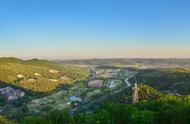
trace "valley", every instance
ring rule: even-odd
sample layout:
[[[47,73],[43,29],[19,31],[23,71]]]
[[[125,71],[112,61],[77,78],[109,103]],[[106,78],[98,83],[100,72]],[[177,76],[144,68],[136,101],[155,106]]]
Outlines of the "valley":
[[[124,104],[132,104],[132,88],[135,82],[138,84],[140,88],[144,85],[150,86],[156,89],[161,93],[166,95],[161,96],[156,93],[156,91],[150,90],[151,96],[146,94],[150,92],[139,91],[140,99],[145,99],[161,97],[169,96],[172,97],[179,97],[183,98],[188,96],[190,93],[189,85],[190,68],[181,66],[182,67],[161,66],[163,67],[142,65],[138,66],[130,66],[110,64],[101,66],[88,64],[84,66],[80,66],[73,64],[65,64],[58,62],[54,62],[42,60],[34,60],[24,61],[13,58],[0,59],[1,64],[0,69],[6,73],[10,71],[11,73],[1,78],[1,99],[0,114],[12,120],[17,120],[22,115],[29,117],[42,116],[48,116],[49,113],[57,111],[68,111],[69,114],[74,116],[82,113],[89,114],[95,113],[97,109],[109,102]],[[18,92],[23,93],[23,95],[19,96]],[[5,94],[13,94],[8,97]],[[13,62],[14,67],[9,65]],[[0,74],[4,76],[4,73]],[[13,77],[15,78],[8,78]]]
[[[132,85],[129,81],[129,79],[134,78],[132,77],[136,75],[136,71],[130,71],[126,69],[102,68],[90,67],[88,68],[89,72],[87,78],[82,80],[73,82],[73,84],[67,85],[60,87],[55,90],[50,92],[43,95],[31,95],[26,93],[25,97],[27,97],[27,99],[21,98],[21,100],[16,100],[5,103],[5,104],[4,108],[2,105],[1,109],[1,113],[6,116],[12,118],[16,118],[14,115],[17,113],[24,111],[24,113],[28,114],[28,115],[32,116],[40,114],[41,115],[45,115],[49,113],[51,111],[63,110],[67,110],[71,112],[73,114],[75,114],[79,112],[92,112],[96,110],[93,110],[103,103],[105,103],[110,97],[123,91],[132,86]],[[19,102],[21,103],[17,106],[14,105],[14,102]]]

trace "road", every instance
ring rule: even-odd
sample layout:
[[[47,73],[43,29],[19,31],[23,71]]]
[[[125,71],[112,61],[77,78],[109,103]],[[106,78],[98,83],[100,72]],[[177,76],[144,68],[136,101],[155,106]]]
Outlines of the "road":
[[[124,91],[128,88],[132,86],[130,82],[129,83],[129,79],[133,77],[136,73],[130,73],[124,78],[123,78],[125,82],[125,83],[122,84],[124,85],[120,87],[105,94],[97,99],[91,101],[83,104],[79,106],[78,107],[73,109],[70,111],[72,115],[73,114],[78,113],[82,111],[84,112],[85,110],[85,112],[89,110],[91,109],[89,108],[93,108],[96,107],[100,105],[108,100],[109,100],[109,98],[114,96]],[[6,115],[7,111],[9,113],[8,111],[12,111],[14,109],[15,112],[17,108],[18,113],[20,110],[20,108],[14,107],[10,105],[6,105],[6,106],[0,108],[0,113],[2,113]]]
[[[106,94],[99,98],[87,103],[85,103],[76,108],[72,109],[70,112],[71,114],[75,114],[83,111],[86,111],[90,108],[95,107],[99,105],[104,102],[110,98],[110,96],[113,96],[117,94],[122,92],[128,88],[132,86],[130,82],[128,80],[133,77],[136,73],[132,74],[129,75],[129,76],[125,78],[125,84],[127,84],[122,87],[114,90],[113,90],[110,92]]]

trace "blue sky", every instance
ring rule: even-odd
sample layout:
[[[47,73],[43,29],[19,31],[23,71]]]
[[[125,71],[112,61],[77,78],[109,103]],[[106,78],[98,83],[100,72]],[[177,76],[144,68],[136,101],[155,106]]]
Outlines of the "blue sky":
[[[166,58],[175,57],[190,57],[190,6],[190,0],[0,0],[0,56],[11,56],[23,58],[44,58],[53,59],[76,58],[108,58],[112,57],[117,58],[135,57],[150,58],[162,57]]]

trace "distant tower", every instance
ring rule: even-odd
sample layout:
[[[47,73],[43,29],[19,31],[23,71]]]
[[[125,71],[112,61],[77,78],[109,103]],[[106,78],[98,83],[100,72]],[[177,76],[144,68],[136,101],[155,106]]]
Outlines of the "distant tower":
[[[136,82],[133,88],[132,87],[133,93],[133,104],[138,102],[139,101],[139,97],[138,94],[139,89],[137,85],[137,84]]]

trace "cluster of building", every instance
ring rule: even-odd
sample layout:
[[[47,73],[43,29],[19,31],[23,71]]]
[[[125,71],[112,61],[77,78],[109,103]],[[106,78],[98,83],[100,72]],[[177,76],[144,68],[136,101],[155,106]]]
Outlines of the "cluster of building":
[[[75,96],[70,96],[69,99],[71,102],[81,102],[83,100],[79,97]]]
[[[88,82],[88,87],[101,88],[99,87],[105,86],[110,89],[113,89],[121,85],[122,85],[123,82],[120,80],[109,80],[104,83],[103,80],[91,80],[93,81]]]
[[[97,79],[98,78],[109,78],[114,77],[118,75],[118,72],[120,72],[120,69],[103,69],[95,71]]]
[[[123,82],[119,80],[109,80],[106,85],[108,88],[113,89],[121,85]]]
[[[88,86],[91,87],[102,87],[103,83],[103,81],[101,80],[93,80],[89,82],[88,81]]]
[[[15,100],[24,96],[25,94],[25,93],[17,89],[13,89],[12,87],[4,87],[6,88],[1,88],[0,90],[0,94],[3,99],[7,102],[14,100]]]

